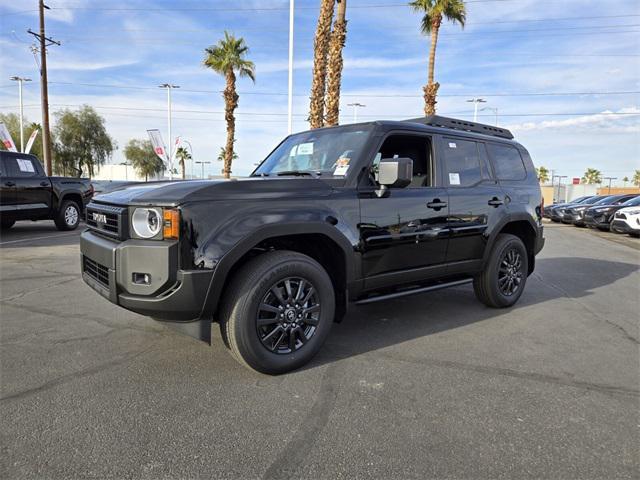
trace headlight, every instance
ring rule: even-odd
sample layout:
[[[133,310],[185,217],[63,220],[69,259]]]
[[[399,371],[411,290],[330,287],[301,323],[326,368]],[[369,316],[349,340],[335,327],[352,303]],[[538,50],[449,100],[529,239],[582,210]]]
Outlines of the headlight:
[[[630,215],[636,215],[640,214],[640,210],[634,210],[632,211],[622,212],[627,214]]]
[[[137,236],[146,239],[153,238],[161,232],[163,225],[163,215],[161,209],[153,208],[136,208],[132,217],[132,226]]]

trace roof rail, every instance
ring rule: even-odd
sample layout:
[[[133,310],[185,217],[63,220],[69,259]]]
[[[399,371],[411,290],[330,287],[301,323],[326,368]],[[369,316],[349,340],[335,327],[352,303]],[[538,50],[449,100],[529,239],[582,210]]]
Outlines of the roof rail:
[[[405,120],[407,122],[418,123],[433,126],[472,132],[509,139],[513,139],[514,137],[512,133],[507,129],[497,127],[489,125],[457,119],[434,115]]]

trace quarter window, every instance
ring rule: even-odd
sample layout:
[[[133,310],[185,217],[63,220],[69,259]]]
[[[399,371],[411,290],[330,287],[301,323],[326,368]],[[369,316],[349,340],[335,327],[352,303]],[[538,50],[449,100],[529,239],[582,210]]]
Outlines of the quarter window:
[[[500,180],[523,180],[526,176],[526,170],[521,156],[518,150],[514,147],[507,145],[488,144],[489,153],[492,159],[497,178]]]
[[[449,186],[468,186],[473,185],[483,180],[490,173],[481,167],[480,157],[477,143],[476,142],[454,138],[444,138],[444,154],[447,172],[447,181]]]

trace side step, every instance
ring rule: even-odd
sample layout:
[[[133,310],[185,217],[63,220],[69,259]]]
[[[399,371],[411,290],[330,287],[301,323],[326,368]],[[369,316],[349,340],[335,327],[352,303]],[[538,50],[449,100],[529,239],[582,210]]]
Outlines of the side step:
[[[410,289],[404,291],[370,297],[354,302],[358,305],[361,305],[397,298],[411,295],[439,290],[456,286],[464,285],[472,283],[473,279],[469,278],[467,279],[459,280],[451,282],[443,283],[429,286]]]

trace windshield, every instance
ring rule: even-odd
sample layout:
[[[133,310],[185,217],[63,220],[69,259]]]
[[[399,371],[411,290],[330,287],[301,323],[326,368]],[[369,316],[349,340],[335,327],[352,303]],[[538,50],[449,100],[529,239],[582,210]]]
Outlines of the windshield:
[[[344,177],[357,159],[368,139],[370,130],[362,127],[356,130],[342,129],[331,129],[310,131],[290,136],[272,152],[254,172],[251,176],[272,176],[299,175],[324,176],[338,178]]]
[[[582,203],[586,204],[595,204],[607,197],[595,196],[596,197],[592,197]]]
[[[629,200],[622,204],[622,205],[626,207],[631,206],[640,206],[640,195]]]

